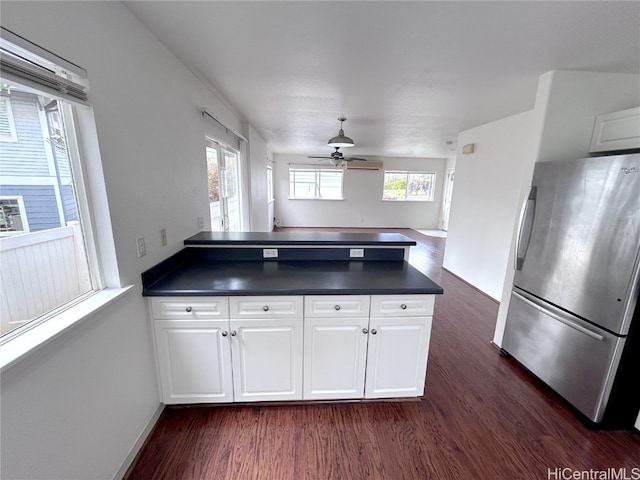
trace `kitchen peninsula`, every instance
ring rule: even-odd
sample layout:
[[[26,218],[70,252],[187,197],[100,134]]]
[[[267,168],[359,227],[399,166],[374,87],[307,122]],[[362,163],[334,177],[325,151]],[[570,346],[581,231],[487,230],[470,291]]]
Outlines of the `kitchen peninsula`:
[[[236,233],[202,232],[184,241],[184,249],[142,274],[143,292],[149,299],[163,403],[171,404],[195,403],[414,397],[423,394],[434,301],[434,296],[443,292],[440,286],[408,264],[408,251],[416,243],[403,235],[392,233],[363,234],[345,233]]]

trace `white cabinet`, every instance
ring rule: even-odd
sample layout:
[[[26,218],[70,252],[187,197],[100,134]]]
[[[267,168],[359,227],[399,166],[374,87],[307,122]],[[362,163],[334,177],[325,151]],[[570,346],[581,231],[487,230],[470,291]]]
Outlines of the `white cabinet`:
[[[165,404],[228,402],[233,402],[233,392],[230,345],[228,339],[228,320],[154,320],[155,337],[157,350],[161,392]]]
[[[156,297],[150,299],[162,397],[165,404],[264,401],[415,397],[423,395],[434,301],[434,295],[340,295],[334,296]]]
[[[303,300],[301,296],[230,297],[230,320],[233,367],[234,399],[239,402],[282,400],[302,400],[303,352]]]
[[[372,296],[371,316],[369,326],[369,336],[365,393],[365,398],[389,398],[422,396],[424,392],[433,308],[433,296],[422,295],[400,296]]]
[[[282,400],[302,400],[303,334],[303,318],[271,319],[253,319],[231,320],[234,396],[235,400],[240,402]]]
[[[156,297],[151,300],[151,308],[154,320],[153,325],[157,355],[161,395],[164,403],[172,404],[226,402],[233,402],[233,391],[230,344],[228,338],[228,299],[224,297]]]
[[[635,107],[630,109],[606,114],[598,115],[595,123],[590,150],[591,153],[633,149],[640,148],[640,107]]]
[[[304,399],[312,400],[325,399],[350,399],[363,398],[364,390],[370,302],[370,296],[306,296],[305,301],[304,342]]]

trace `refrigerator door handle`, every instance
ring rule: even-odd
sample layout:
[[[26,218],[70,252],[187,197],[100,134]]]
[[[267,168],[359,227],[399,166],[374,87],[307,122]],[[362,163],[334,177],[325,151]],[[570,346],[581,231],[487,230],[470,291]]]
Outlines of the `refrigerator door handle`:
[[[521,210],[518,230],[516,238],[516,245],[514,257],[514,270],[521,270],[524,262],[531,238],[533,220],[535,215],[535,209],[537,194],[537,186],[531,186],[527,198],[523,203]],[[524,252],[520,255],[521,246],[523,238],[523,234],[527,223],[527,218],[530,218],[529,227]],[[532,213],[530,217],[529,216],[530,210]]]
[[[521,294],[514,291],[511,294],[528,305],[536,309],[546,315],[578,331],[598,341],[604,341],[605,337],[582,326],[577,324],[571,320],[557,313],[553,312],[546,308],[545,308]]]

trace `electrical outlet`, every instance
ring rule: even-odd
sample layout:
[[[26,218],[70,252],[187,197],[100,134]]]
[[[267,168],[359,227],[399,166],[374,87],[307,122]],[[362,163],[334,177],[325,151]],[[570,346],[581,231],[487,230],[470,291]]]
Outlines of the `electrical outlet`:
[[[161,246],[166,246],[168,242],[167,241],[167,235],[166,228],[162,228],[160,231],[161,242]]]
[[[201,230],[204,228],[204,220],[202,216],[198,216],[197,219],[197,228]]]
[[[139,258],[146,255],[146,246],[144,236],[140,236],[136,238],[137,254],[138,258]]]

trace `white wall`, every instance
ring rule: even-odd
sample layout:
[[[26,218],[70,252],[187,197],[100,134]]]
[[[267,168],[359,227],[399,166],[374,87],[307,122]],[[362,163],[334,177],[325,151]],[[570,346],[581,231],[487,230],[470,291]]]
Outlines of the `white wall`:
[[[289,200],[289,164],[312,164],[305,155],[292,155],[274,154],[274,179],[276,198],[275,214],[281,226],[298,227],[352,227],[437,229],[441,210],[442,192],[446,160],[429,158],[419,159],[383,157],[367,157],[367,159],[384,161],[383,170],[345,170],[343,192],[344,200],[338,201],[308,200]],[[382,194],[384,169],[436,172],[436,183],[435,200],[431,202],[400,202],[382,201]],[[323,165],[315,161],[314,166]]]
[[[510,240],[514,220],[517,214],[521,175],[523,167],[527,162],[531,162],[533,118],[531,111],[520,114],[460,133],[458,140],[458,153],[455,166],[456,170],[447,241],[443,265],[447,269],[495,299],[499,299],[502,291],[505,270],[507,266]],[[461,153],[462,145],[475,143],[475,153],[465,155]]]
[[[625,109],[640,105],[640,75],[616,74],[594,72],[554,71],[541,76],[536,100],[534,130],[538,136],[538,144],[534,156],[524,168],[520,184],[520,204],[527,194],[536,161],[559,161],[588,156],[588,152],[596,115]],[[500,304],[493,341],[497,345],[501,347],[514,276],[511,259],[505,272]],[[513,258],[514,240],[517,226],[515,221],[511,237],[509,259]]]
[[[113,229],[120,284],[135,284],[135,290],[2,373],[1,384],[2,393],[1,466],[3,479],[111,478],[120,470],[136,441],[160,407],[146,303],[140,295],[140,273],[181,248],[183,239],[197,232],[196,216],[208,217],[204,135],[219,136],[218,126],[200,114],[200,107],[206,107],[237,131],[242,130],[239,118],[206,88],[119,2],[1,2],[3,26],[88,69],[91,101],[93,105]],[[145,235],[148,255],[137,259],[134,238]],[[169,246],[161,247],[159,229],[167,228]]]

